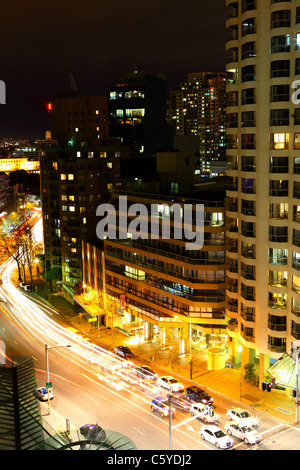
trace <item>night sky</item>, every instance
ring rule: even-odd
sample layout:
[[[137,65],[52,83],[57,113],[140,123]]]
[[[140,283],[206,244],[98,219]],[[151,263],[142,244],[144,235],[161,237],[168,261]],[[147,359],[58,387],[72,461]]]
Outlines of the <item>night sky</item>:
[[[0,105],[0,138],[43,138],[49,123],[46,108],[47,101],[57,92],[69,90],[68,76],[64,60],[66,56],[79,89],[90,93],[104,94],[111,85],[125,73],[138,66],[151,73],[162,73],[166,75],[168,90],[177,88],[190,72],[225,70],[225,0],[100,0],[72,1],[66,0],[45,2],[28,0],[7,2],[1,5],[0,50],[1,70],[0,79],[6,83],[6,105]]]

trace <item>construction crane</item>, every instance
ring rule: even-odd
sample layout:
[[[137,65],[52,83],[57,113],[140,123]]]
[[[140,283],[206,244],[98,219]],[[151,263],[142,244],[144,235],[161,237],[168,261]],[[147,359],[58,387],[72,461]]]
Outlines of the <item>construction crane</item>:
[[[78,87],[73,75],[73,73],[72,73],[68,62],[66,56],[64,56],[64,59],[66,67],[68,74],[71,90],[73,92],[78,92]]]

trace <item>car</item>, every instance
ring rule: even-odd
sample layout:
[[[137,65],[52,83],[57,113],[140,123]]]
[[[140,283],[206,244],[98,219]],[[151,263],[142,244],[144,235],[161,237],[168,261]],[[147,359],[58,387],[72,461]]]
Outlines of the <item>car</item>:
[[[227,417],[229,420],[238,421],[242,420],[244,422],[251,426],[257,426],[258,424],[258,420],[252,416],[252,414],[247,410],[239,408],[233,408],[227,411]]]
[[[251,426],[249,424],[245,423],[241,420],[239,421],[230,421],[225,424],[225,430],[229,436],[233,436],[243,440],[247,444],[257,444],[262,441],[262,436]]]
[[[163,418],[169,416],[170,411],[170,407],[168,401],[163,397],[155,397],[151,402],[151,410],[154,412],[158,412]],[[171,405],[171,407],[172,417],[175,413],[175,410]]]
[[[24,288],[26,288],[24,287],[28,284],[25,282],[21,282],[19,285],[19,287]]]
[[[215,425],[205,425],[200,428],[199,432],[200,436],[202,439],[212,443],[213,444],[218,448],[225,449],[231,448],[233,445],[233,439],[226,434],[221,428]]]
[[[168,400],[171,396],[171,402],[174,407],[182,411],[190,411],[192,405],[188,402],[184,396],[177,396],[172,394],[168,394],[167,396]]]
[[[119,355],[128,358],[126,357],[131,357],[133,356],[133,352],[126,346],[118,346],[114,348],[114,352]]]
[[[197,418],[202,420],[206,423],[213,423],[218,421],[219,417],[219,415],[215,414],[214,409],[214,407],[209,405],[209,404],[205,405],[201,403],[195,403],[191,405],[191,409],[190,410],[191,416],[195,416]]]
[[[27,291],[32,292],[33,291],[33,287],[30,285],[25,285],[24,290]]]
[[[171,376],[163,376],[158,379],[158,384],[160,387],[168,389],[171,393],[176,392],[180,392],[184,391],[184,386],[175,378]]]
[[[156,373],[148,366],[139,366],[135,368],[135,372],[137,376],[145,380],[149,380],[153,381],[157,380],[158,377]]]
[[[80,427],[80,433],[87,439],[93,440],[104,441],[106,438],[106,433],[104,429],[102,428],[97,424],[92,424],[88,423],[90,424],[84,424],[84,425]]]
[[[49,389],[48,390],[47,392],[47,387],[40,387],[35,390],[35,393],[37,397],[40,401],[48,401],[48,394],[49,392],[49,400],[52,400],[54,397],[53,391]]]
[[[196,386],[186,387],[185,393],[186,399],[191,402],[197,403],[210,404],[213,402],[213,398],[208,395],[204,390]]]

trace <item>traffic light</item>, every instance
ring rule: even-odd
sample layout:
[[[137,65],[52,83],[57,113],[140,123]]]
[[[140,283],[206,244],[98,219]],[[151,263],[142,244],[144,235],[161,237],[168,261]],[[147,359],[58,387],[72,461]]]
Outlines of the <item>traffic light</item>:
[[[267,382],[266,384],[266,382],[262,382],[262,390],[265,391],[266,389]]]
[[[267,391],[270,392],[271,392],[272,386],[272,384],[271,383],[267,383]]]
[[[293,389],[292,394],[293,397],[295,398],[297,395],[296,389]]]

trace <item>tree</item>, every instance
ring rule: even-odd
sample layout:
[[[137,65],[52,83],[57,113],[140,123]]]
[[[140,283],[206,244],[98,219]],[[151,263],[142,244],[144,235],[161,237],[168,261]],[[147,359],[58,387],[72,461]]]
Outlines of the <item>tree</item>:
[[[255,372],[254,365],[250,363],[249,363],[244,366],[245,371],[244,376],[245,380],[249,382],[251,385],[258,386],[259,384],[259,378],[256,374]]]

